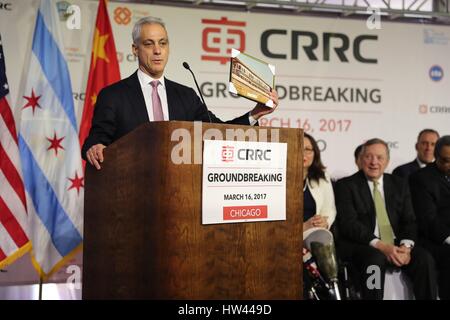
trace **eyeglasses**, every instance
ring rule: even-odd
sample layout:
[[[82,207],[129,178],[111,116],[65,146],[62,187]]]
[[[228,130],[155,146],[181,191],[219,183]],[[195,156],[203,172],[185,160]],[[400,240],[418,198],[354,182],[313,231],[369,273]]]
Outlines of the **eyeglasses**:
[[[310,148],[304,148],[304,153],[309,155],[313,153],[314,153],[314,149]]]

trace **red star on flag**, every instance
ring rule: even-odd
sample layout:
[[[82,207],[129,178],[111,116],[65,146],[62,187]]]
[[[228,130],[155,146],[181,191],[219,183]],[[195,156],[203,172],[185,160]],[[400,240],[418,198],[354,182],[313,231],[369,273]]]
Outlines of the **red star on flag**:
[[[56,135],[56,132],[54,132],[54,137],[52,138],[54,139],[46,138],[51,144],[48,148],[47,150],[54,149],[55,151],[55,156],[57,156],[58,150],[58,148],[65,150],[63,146],[62,147],[61,142],[65,137],[60,138],[58,139]]]
[[[41,107],[38,102],[38,100],[42,97],[40,96],[36,96],[34,92],[34,89],[32,89],[32,93],[30,97],[24,96],[22,97],[28,100],[27,104],[22,108],[24,109],[28,107],[32,107],[33,112],[33,116],[36,107],[41,108]]]
[[[75,188],[77,189],[77,193],[79,194],[80,188],[83,187],[84,187],[84,182],[83,184],[84,177],[78,177],[77,172],[75,172],[75,177],[74,179],[68,178],[71,182],[72,184],[69,188],[68,190]]]

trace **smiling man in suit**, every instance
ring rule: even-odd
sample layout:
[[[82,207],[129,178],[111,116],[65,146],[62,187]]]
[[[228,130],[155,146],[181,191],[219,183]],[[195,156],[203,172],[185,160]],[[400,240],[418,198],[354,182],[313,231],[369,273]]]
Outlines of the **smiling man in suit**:
[[[152,17],[146,17],[139,20],[135,25],[132,33],[133,41],[132,48],[134,55],[138,58],[139,66],[138,70],[129,77],[107,87],[99,93],[96,104],[90,132],[84,143],[82,150],[82,157],[98,169],[102,168],[99,164],[104,161],[103,151],[108,145],[144,123],[151,121],[167,121],[171,120],[188,121],[200,121],[222,123],[222,121],[206,108],[193,89],[172,81],[164,77],[164,71],[169,55],[169,40],[166,28],[161,19]],[[228,123],[247,125],[255,125],[260,117],[273,112],[278,103],[278,97],[275,91],[271,91],[271,98],[274,103],[274,108],[270,108],[258,103],[251,111],[239,117],[226,122]]]
[[[412,279],[416,299],[436,299],[436,278],[434,260],[426,250],[415,245],[416,237],[416,224],[407,180],[384,173],[389,161],[389,150],[387,145],[383,140],[375,138],[367,141],[363,146],[361,157],[361,165],[362,169],[353,175],[339,180],[336,185],[336,196],[337,218],[339,233],[339,252],[344,260],[351,262],[361,276],[361,284],[363,299],[383,299],[384,277],[387,267],[399,267]],[[369,272],[371,266],[378,266],[381,278],[379,287],[368,286],[374,273]]]

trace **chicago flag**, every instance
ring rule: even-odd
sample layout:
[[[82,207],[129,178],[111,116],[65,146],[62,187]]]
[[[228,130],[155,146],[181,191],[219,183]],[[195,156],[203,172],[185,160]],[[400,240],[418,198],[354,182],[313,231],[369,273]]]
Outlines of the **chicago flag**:
[[[18,102],[21,109],[21,118],[19,134],[19,145],[27,202],[29,222],[29,235],[32,245],[32,262],[44,279],[56,270],[82,245],[84,181],[74,106],[70,78],[67,64],[65,59],[60,27],[65,27],[59,21],[55,2],[48,0],[41,0],[37,15],[32,44],[32,51],[22,100]]]

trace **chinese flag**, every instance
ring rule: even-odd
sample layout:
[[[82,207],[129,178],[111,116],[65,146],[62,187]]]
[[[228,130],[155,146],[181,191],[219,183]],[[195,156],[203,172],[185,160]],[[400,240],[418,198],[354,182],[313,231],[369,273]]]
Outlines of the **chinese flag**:
[[[94,108],[99,91],[104,87],[120,80],[120,73],[116,50],[111,26],[108,15],[105,0],[100,0],[97,15],[92,50],[89,74],[86,90],[85,100],[80,128],[79,137],[81,147],[88,135],[91,125]]]

